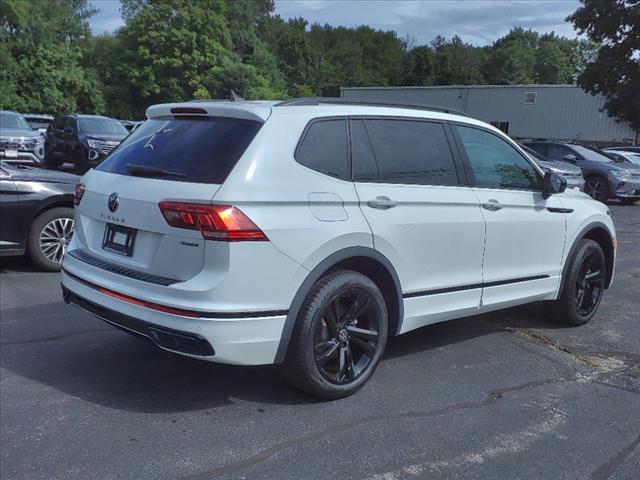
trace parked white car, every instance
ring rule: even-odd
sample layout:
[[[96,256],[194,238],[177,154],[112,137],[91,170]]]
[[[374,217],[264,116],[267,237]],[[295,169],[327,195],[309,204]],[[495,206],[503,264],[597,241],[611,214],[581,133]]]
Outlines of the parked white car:
[[[627,151],[616,149],[604,149],[605,152],[613,154],[618,155],[631,162],[637,165],[640,165],[640,153],[632,151]]]
[[[570,326],[584,324],[592,318],[614,274],[615,228],[606,206],[573,189],[565,191],[566,183],[552,172],[544,174],[513,141],[489,124],[445,110],[362,104],[334,99],[300,99],[281,102],[218,102],[155,105],[147,109],[148,118],[105,161],[85,175],[76,191],[76,231],[62,263],[63,297],[116,326],[148,338],[163,349],[208,361],[246,365],[282,363],[285,376],[297,387],[323,398],[339,398],[353,393],[370,378],[384,350],[387,338],[438,322],[537,301],[547,301],[556,317]]]

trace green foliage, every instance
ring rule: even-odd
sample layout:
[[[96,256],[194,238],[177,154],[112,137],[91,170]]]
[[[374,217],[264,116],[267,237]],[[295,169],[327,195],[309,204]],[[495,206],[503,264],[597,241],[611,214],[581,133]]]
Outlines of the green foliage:
[[[448,42],[444,37],[439,36],[432,42],[432,46],[435,52],[434,69],[434,85],[457,85],[480,84],[485,83],[481,71],[482,65],[486,56],[484,50],[463,42],[459,37],[455,36]]]
[[[102,112],[106,109],[99,81],[95,71],[82,63],[90,32],[87,20],[94,12],[87,5],[86,0],[60,0],[40,1],[2,0],[1,4],[0,57],[3,67],[0,82],[0,107],[32,112],[51,112],[80,110]]]
[[[402,83],[406,85],[426,86],[434,84],[435,70],[435,52],[427,46],[418,46],[408,51],[406,56],[405,65],[405,69]]]
[[[139,119],[150,104],[193,99],[228,98],[231,91],[247,99],[272,99],[303,96],[337,96],[342,86],[439,85],[539,83],[570,83],[582,72],[586,80],[589,66],[601,53],[594,42],[571,40],[551,34],[543,35],[516,27],[489,47],[474,47],[455,35],[451,40],[439,36],[428,45],[414,45],[411,39],[402,40],[395,32],[376,30],[367,26],[352,28],[312,25],[302,18],[284,20],[273,12],[274,0],[120,0],[124,26],[112,34],[92,36],[87,21],[94,12],[84,0],[1,0],[0,7],[2,26],[0,33],[0,59],[3,68],[0,89],[0,106],[24,111],[105,113],[119,118]]]
[[[635,130],[640,132],[640,2],[633,0],[604,1],[598,0],[582,0],[583,6],[566,19],[573,23],[580,33],[586,33],[591,41],[602,45],[594,56],[591,50],[591,59],[586,62],[578,78],[578,84],[593,94],[604,94],[607,98],[605,105],[609,115],[628,121]]]

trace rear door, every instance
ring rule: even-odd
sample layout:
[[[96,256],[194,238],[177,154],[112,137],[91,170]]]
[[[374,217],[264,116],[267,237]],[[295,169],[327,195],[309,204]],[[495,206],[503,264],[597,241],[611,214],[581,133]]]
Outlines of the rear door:
[[[557,195],[545,199],[542,194],[542,177],[523,154],[496,133],[476,127],[459,125],[454,128],[458,135],[474,186],[474,190],[482,206],[482,212],[486,221],[486,241],[483,270],[484,287],[482,301],[483,306],[496,308],[519,303],[555,292],[558,285],[565,239],[566,219],[562,204]]]
[[[62,145],[63,145],[61,136],[64,125],[66,121],[66,117],[62,115],[57,115],[54,120],[51,124],[48,130],[47,135],[46,146],[47,150],[50,155],[59,156],[62,152]]]
[[[76,212],[76,244],[84,254],[145,273],[183,281],[192,277],[202,269],[204,262],[205,243],[199,231],[172,227],[165,221],[158,203],[165,201],[208,204],[261,126],[261,122],[234,118],[180,118],[168,117],[147,121],[123,142],[102,164],[83,178],[86,190]]]
[[[417,119],[353,118],[351,122],[352,156],[353,175],[362,210],[373,232],[375,248],[388,258],[397,270],[404,295],[405,318],[401,328],[401,333],[427,324],[477,312],[481,294],[484,223],[477,198],[472,189],[465,185],[460,165],[455,160],[452,148],[452,139],[446,124]]]

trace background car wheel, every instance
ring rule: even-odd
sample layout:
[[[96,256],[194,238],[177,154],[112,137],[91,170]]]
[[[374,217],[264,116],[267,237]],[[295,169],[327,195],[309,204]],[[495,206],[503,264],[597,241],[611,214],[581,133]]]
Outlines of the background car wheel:
[[[577,326],[585,324],[593,318],[601,300],[604,289],[606,277],[606,264],[604,252],[598,243],[592,240],[582,239],[579,244],[572,259],[564,281],[563,289],[558,300],[551,304],[551,314],[557,321],[573,326]]]
[[[630,205],[639,201],[640,201],[640,198],[619,198],[620,202],[624,205]]]
[[[608,200],[609,196],[609,189],[606,180],[598,176],[589,176],[585,181],[584,191],[594,199],[604,203]]]
[[[86,151],[82,150],[82,151],[78,153],[75,157],[74,164],[74,172],[79,175],[83,175],[90,168],[90,164],[87,155]]]
[[[58,168],[59,165],[57,160],[53,157],[53,155],[45,145],[45,147],[44,164],[45,168],[54,170]]]
[[[315,284],[302,306],[293,331],[283,369],[286,378],[295,387],[323,399],[337,399],[353,394],[371,377],[384,350],[387,337],[388,323],[386,305],[383,297],[375,283],[367,277],[355,271],[337,271],[324,277]]]
[[[28,241],[28,254],[32,262],[39,268],[46,271],[59,271],[62,257],[72,237],[74,221],[73,216],[73,208],[60,207],[48,210],[39,215],[33,222],[30,231]]]

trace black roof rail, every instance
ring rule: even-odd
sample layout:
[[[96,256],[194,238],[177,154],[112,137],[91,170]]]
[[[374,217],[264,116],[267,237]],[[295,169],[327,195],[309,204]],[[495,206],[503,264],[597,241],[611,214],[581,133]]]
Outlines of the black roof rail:
[[[431,105],[427,104],[399,102],[387,100],[372,100],[356,99],[336,97],[305,97],[281,101],[273,106],[309,106],[325,104],[346,105],[369,106],[423,110],[440,112],[459,115],[469,117],[467,113],[454,109],[442,106]]]

